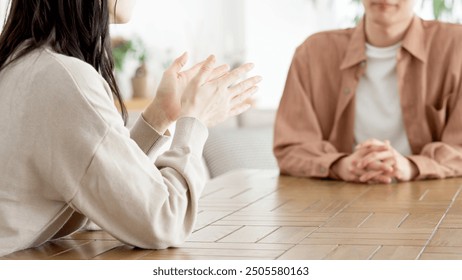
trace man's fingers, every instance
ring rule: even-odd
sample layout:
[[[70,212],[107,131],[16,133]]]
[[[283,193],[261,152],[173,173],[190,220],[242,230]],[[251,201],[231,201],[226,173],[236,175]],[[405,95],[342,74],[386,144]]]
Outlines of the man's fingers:
[[[382,174],[382,171],[369,171],[359,177],[359,181],[364,183],[367,182],[371,181],[374,178]]]
[[[387,151],[376,152],[372,152],[366,155],[363,159],[359,160],[358,165],[357,163],[358,168],[364,168],[370,164],[374,162],[378,162],[394,158],[394,153],[391,151],[387,150]]]
[[[368,170],[380,170],[387,173],[390,173],[394,171],[394,161],[390,160],[384,160],[386,161],[381,160],[379,161],[375,161],[371,162],[364,167]]]
[[[354,148],[356,149],[365,148],[375,146],[386,146],[386,143],[377,139],[369,139],[359,144]]]
[[[250,108],[251,108],[251,104],[249,103],[243,103],[236,106],[232,109],[230,111],[230,117],[238,115],[246,111]]]
[[[392,176],[384,175],[382,174],[375,177],[371,180],[366,183],[375,184],[390,184],[394,181]]]
[[[364,146],[355,148],[355,153],[357,153],[358,157],[363,158],[370,154],[376,152],[380,152],[387,151],[390,149],[386,146],[384,145],[382,146]]]
[[[365,174],[366,172],[367,174],[367,170],[363,169],[357,167],[357,165],[353,165],[348,168],[348,172],[349,172],[355,176],[357,178],[358,178]]]

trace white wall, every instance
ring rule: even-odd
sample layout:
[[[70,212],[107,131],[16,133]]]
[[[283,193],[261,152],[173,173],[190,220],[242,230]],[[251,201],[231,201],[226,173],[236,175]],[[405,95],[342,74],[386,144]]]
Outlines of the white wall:
[[[295,48],[310,34],[317,30],[316,14],[312,5],[309,1],[299,0],[288,0],[284,1],[274,0],[253,0],[245,2],[245,7],[246,33],[245,41],[246,49],[246,60],[255,63],[256,66],[254,71],[263,77],[259,92],[256,96],[256,103],[258,107],[276,107],[279,101],[285,81],[288,68]]]
[[[162,70],[174,58],[186,50],[190,53],[191,62],[197,62],[210,54],[215,54],[220,62],[234,66],[247,61],[255,63],[256,67],[252,73],[261,75],[265,78],[261,85],[261,89],[256,98],[258,107],[277,107],[285,80],[287,69],[296,46],[300,44],[308,35],[322,28],[326,29],[335,27],[336,22],[328,20],[330,17],[328,3],[333,0],[321,1],[315,7],[311,0],[158,0],[138,0],[132,21],[128,25],[112,27],[112,32],[116,35],[129,36],[140,35],[149,47],[151,61],[150,66],[154,88],[159,79]],[[130,88],[122,85],[122,88]]]
[[[114,35],[130,36],[137,35],[142,37],[149,47],[150,53],[151,88],[156,86],[163,70],[172,59],[186,50],[191,54],[191,62],[196,62],[204,58],[209,54],[215,54],[220,62],[236,65],[247,61],[255,63],[256,67],[252,73],[262,75],[264,79],[260,86],[260,92],[256,96],[256,106],[262,108],[277,108],[283,89],[288,69],[295,48],[305,40],[310,34],[322,30],[348,26],[352,24],[351,12],[345,16],[344,10],[353,9],[347,0],[184,0],[138,0],[133,19],[128,25],[114,26],[112,30]],[[121,88],[128,90],[130,86],[121,81]],[[128,76],[134,69],[129,69]],[[123,80],[129,80],[127,75]],[[337,5],[331,5],[335,1]]]
[[[244,0],[138,0],[131,23],[124,25],[114,25],[111,30],[113,35],[129,37],[134,36],[141,37],[147,46],[149,53],[151,80],[152,87],[156,86],[164,68],[176,57],[188,50],[190,58],[190,65],[204,59],[210,54],[215,54],[219,62],[233,64],[243,56],[244,29],[242,8]],[[130,88],[122,84],[121,88]]]
[[[266,108],[277,108],[282,94],[287,74],[295,49],[310,35],[318,31],[336,28],[353,24],[351,18],[339,16],[348,6],[349,1],[342,0],[333,5],[333,0],[314,1],[304,0],[250,0],[245,2],[245,31],[246,59],[256,64],[255,72],[262,75],[264,79],[260,86],[260,92],[256,97],[257,107]]]
[[[267,108],[274,108],[278,105],[294,50],[300,44],[311,34],[321,30],[352,26],[354,15],[362,8],[351,4],[349,0],[138,0],[133,19],[129,24],[110,27],[114,36],[139,37],[144,41],[149,51],[150,87],[155,88],[165,67],[177,56],[187,50],[190,55],[190,65],[203,59],[210,54],[215,54],[219,62],[234,65],[249,61],[255,63],[256,67],[252,73],[262,75],[264,79],[260,86],[260,91],[256,98],[256,107]],[[126,92],[126,96],[130,96],[130,77],[136,67],[136,62],[132,62],[122,76],[120,81],[122,90]],[[419,0],[425,2],[423,10],[419,2],[416,8],[424,18],[432,19],[431,0]],[[457,7],[454,18],[462,20],[462,1],[456,0]],[[0,0],[0,22],[3,23],[3,18],[8,0]]]

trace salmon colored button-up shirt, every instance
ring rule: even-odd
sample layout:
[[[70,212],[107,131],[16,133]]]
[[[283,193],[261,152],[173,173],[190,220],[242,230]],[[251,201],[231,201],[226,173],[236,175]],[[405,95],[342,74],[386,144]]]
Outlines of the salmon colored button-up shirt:
[[[318,33],[310,37],[296,50],[276,118],[274,144],[274,152],[282,173],[295,176],[310,177],[329,177],[331,165],[340,158],[352,152],[354,141],[355,94],[361,77],[367,68],[365,46],[366,42],[364,20],[356,28]],[[419,175],[417,179],[454,177],[462,174],[462,26],[432,21],[425,21],[415,16],[404,38],[397,58],[397,74],[400,100],[405,128],[413,155],[407,157],[418,166]]]

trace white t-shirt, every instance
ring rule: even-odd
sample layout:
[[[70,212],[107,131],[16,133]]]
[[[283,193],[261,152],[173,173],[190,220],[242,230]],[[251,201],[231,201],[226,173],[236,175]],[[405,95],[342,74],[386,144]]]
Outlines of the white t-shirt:
[[[397,54],[402,44],[398,44],[384,48],[379,48],[366,44],[367,66],[365,73],[360,80],[356,94],[355,123],[354,128],[355,142],[360,143],[372,138],[384,141],[389,140],[392,146],[400,153],[405,156],[412,154],[407,135],[404,126],[400,102],[396,67],[397,61]]]

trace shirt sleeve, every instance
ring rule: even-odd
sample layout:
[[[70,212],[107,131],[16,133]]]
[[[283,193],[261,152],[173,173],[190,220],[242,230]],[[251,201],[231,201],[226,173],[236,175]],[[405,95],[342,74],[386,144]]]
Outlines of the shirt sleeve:
[[[285,87],[278,110],[275,123],[274,145],[273,150],[282,174],[287,174],[292,176],[325,178],[334,176],[330,171],[331,165],[346,154],[338,152],[332,143],[324,139],[321,130],[318,119],[311,102],[312,92],[310,86],[310,64],[307,54],[300,46],[294,56],[288,75]]]
[[[462,85],[457,94],[453,95],[449,101],[449,108],[442,108],[440,112],[436,112],[439,117],[446,118],[444,112],[449,112],[446,124],[442,132],[441,141],[435,141],[424,146],[420,153],[416,155],[412,155],[408,157],[417,167],[419,172],[417,180],[426,179],[439,179],[462,176],[462,97]]]

